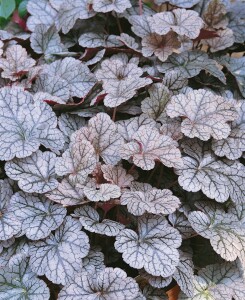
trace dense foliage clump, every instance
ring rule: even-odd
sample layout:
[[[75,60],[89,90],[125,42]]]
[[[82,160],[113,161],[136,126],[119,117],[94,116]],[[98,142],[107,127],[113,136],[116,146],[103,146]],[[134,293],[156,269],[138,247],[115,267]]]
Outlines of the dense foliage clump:
[[[245,300],[245,169],[244,165],[245,137],[245,18],[245,2],[223,0],[157,0],[153,1],[115,0],[30,0],[25,2],[28,14],[15,24],[17,11],[13,20],[11,14],[15,7],[6,14],[6,28],[0,31],[0,166],[0,299],[58,300],[168,300],[167,291],[177,284],[180,289],[178,300]]]

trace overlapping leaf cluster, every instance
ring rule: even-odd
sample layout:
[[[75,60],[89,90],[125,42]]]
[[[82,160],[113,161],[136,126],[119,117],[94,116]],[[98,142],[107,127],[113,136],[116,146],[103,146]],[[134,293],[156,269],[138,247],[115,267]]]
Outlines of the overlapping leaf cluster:
[[[0,104],[0,153],[1,169],[0,194],[0,299],[60,300],[103,299],[134,300],[167,299],[166,291],[177,282],[181,290],[179,300],[245,300],[245,169],[244,164],[245,138],[245,55],[245,2],[222,0],[157,0],[153,1],[115,0],[29,0],[27,7],[29,13],[26,33],[10,24],[0,32],[1,43],[0,66],[1,73]]]

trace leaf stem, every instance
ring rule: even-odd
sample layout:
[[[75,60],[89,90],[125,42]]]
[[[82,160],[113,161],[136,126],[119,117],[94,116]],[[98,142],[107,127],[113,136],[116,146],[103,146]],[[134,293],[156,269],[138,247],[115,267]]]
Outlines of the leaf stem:
[[[116,106],[113,110],[112,121],[115,121],[116,116],[116,112],[117,108]]]
[[[123,33],[123,32],[120,21],[117,15],[116,14],[116,19],[118,27],[120,34]]]
[[[143,7],[142,0],[139,0],[139,15],[142,15],[143,11]]]
[[[132,174],[135,168],[135,167],[134,163],[128,171],[129,174]]]

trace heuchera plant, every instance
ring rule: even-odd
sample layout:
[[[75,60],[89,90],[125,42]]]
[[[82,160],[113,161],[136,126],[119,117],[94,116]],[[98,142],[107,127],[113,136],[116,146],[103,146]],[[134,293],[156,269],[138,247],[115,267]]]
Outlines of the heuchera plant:
[[[0,300],[161,300],[168,299],[168,290],[177,285],[180,290],[178,300],[245,300],[245,169],[244,165],[245,133],[245,2],[224,0],[73,0],[28,0],[26,23],[22,28],[10,22],[0,33],[0,168]]]

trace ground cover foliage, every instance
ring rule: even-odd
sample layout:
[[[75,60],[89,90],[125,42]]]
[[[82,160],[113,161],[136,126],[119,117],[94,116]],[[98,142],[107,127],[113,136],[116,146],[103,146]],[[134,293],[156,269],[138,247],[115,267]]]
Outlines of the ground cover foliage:
[[[1,71],[0,108],[0,299],[58,300],[116,300],[168,300],[166,292],[177,284],[180,288],[179,300],[245,300],[245,169],[244,164],[245,138],[245,55],[245,6],[244,2],[220,0],[164,0],[146,1],[112,0],[29,0],[27,4],[28,15],[21,21],[22,27],[9,22],[4,30],[0,30],[0,67]]]

